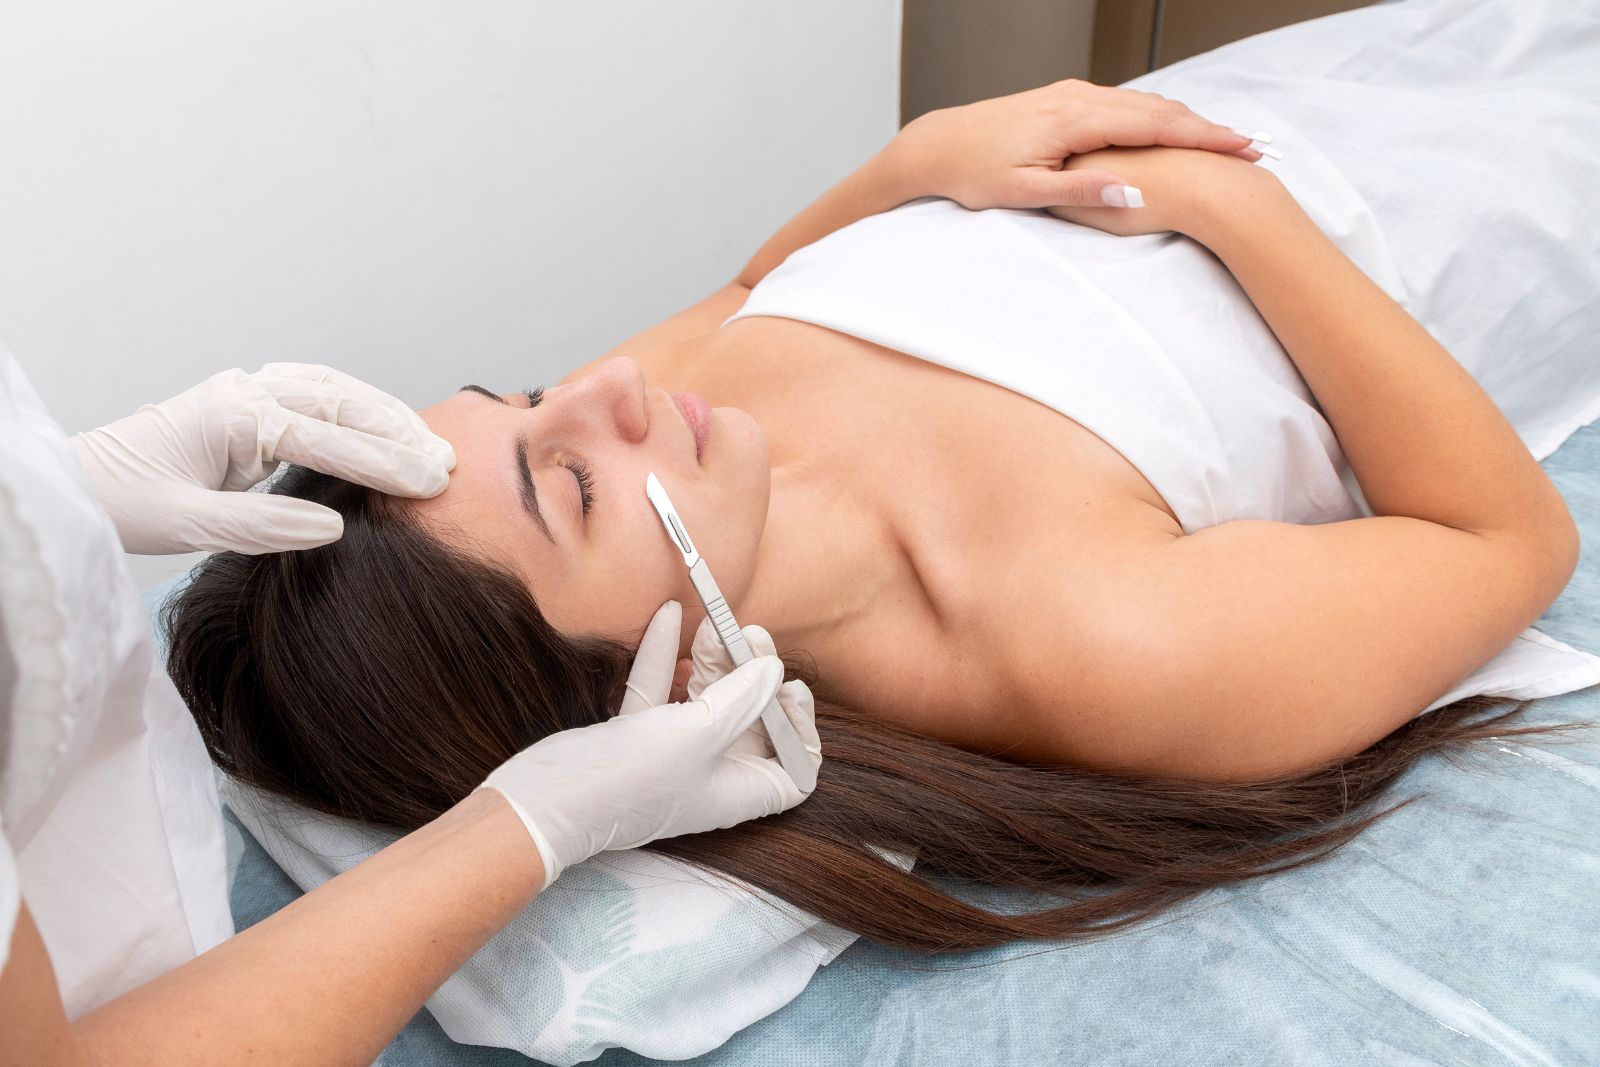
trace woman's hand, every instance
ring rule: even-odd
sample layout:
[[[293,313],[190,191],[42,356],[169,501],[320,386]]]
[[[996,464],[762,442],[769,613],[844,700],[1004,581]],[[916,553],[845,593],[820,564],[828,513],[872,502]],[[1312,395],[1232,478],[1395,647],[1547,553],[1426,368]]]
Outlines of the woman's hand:
[[[1197,116],[1182,104],[1155,94],[1068,80],[1026,92],[927,113],[908,124],[885,151],[927,194],[950,198],[969,208],[1041,208],[1059,205],[1137,207],[1144,189],[1136,175],[1115,168],[1115,156],[1088,167],[1071,165],[1086,154],[1112,146],[1171,146],[1235,157],[1241,164],[1261,158],[1252,138],[1271,140],[1269,135],[1230,129]]]
[[[652,618],[636,656],[619,714],[606,721],[549,735],[500,766],[483,784],[505,795],[541,854],[547,887],[566,868],[602,851],[633,848],[662,838],[713,830],[791,809],[807,796],[776,759],[766,755],[764,738],[749,734],[765,706],[776,697],[811,759],[811,781],[822,759],[811,696],[802,681],[783,683],[783,663],[766,653],[709,681],[687,702],[669,703],[681,626],[681,606],[670,600]]]
[[[1289,195],[1273,172],[1227,154],[1183,148],[1145,147],[1141,148],[1109,148],[1075,156],[1066,163],[1067,173],[1114,171],[1143,190],[1145,206],[1138,212],[1103,206],[1049,206],[1046,210],[1060,218],[1121,236],[1178,232],[1207,244],[1208,225],[1221,215],[1218,208],[1230,208],[1230,217],[1238,217],[1238,208],[1268,196]]]

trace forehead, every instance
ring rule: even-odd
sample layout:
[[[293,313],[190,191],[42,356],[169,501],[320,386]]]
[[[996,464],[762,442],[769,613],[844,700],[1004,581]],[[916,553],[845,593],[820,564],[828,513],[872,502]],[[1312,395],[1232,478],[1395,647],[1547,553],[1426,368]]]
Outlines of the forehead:
[[[449,442],[456,451],[457,465],[444,492],[430,499],[407,501],[414,515],[451,543],[479,553],[497,562],[515,565],[530,558],[547,562],[551,547],[521,505],[521,489],[516,452],[518,433],[517,410],[471,392],[461,392],[418,412],[431,429]]]
[[[450,433],[470,437],[474,425],[489,421],[496,421],[495,417],[511,410],[508,405],[485,396],[466,386],[435,404],[419,409],[418,413],[431,429],[450,440]]]

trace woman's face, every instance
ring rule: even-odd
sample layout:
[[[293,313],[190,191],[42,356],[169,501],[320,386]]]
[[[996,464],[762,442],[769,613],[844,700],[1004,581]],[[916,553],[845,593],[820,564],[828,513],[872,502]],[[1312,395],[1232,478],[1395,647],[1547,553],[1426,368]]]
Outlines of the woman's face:
[[[759,425],[745,411],[723,407],[711,409],[709,438],[697,456],[695,432],[672,396],[664,388],[647,386],[639,363],[623,356],[605,362],[587,375],[545,391],[535,406],[524,393],[487,396],[471,386],[420,413],[431,428],[453,445],[458,461],[447,490],[433,499],[407,502],[441,539],[511,568],[525,579],[548,621],[567,636],[606,636],[636,644],[653,614],[667,598],[684,603],[683,655],[703,614],[682,561],[645,495],[646,474],[655,471],[730,602],[736,602],[749,582],[768,511],[769,479],[767,442]],[[579,472],[587,477],[591,503],[585,515]]]

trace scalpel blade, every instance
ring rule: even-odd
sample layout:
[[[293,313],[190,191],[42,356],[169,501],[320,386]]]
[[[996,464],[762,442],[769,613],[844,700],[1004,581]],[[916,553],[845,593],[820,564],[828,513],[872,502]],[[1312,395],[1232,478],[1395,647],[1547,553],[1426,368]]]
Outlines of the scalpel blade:
[[[647,496],[667,531],[669,538],[682,554],[686,566],[692,568],[700,561],[700,556],[664,488],[654,473],[649,471],[646,482]]]

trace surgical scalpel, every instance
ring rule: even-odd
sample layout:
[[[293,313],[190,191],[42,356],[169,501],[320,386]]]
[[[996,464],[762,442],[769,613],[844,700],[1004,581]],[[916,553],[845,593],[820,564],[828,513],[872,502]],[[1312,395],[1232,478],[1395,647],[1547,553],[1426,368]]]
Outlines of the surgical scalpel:
[[[682,555],[691,579],[718,636],[736,668],[754,658],[740,627],[714,579],[706,562],[699,554],[674,506],[656,475],[650,471],[646,481],[647,495],[674,545]],[[816,781],[816,769],[786,714],[775,698],[762,710],[761,719],[780,764],[803,793],[811,793]]]

